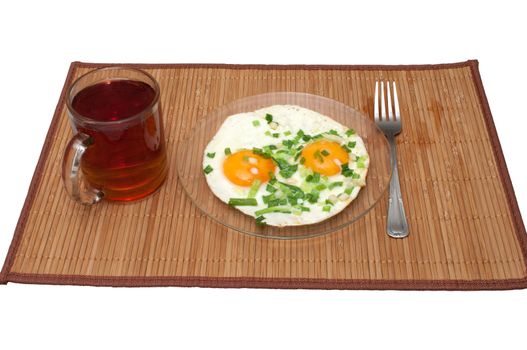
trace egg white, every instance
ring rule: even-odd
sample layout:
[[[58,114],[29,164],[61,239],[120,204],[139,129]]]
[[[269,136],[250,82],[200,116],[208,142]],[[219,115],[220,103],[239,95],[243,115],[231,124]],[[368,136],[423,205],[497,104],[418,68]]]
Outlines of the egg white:
[[[303,206],[309,207],[310,212],[303,212],[299,215],[282,213],[269,213],[264,215],[266,224],[276,226],[288,226],[312,224],[320,222],[339,213],[356,198],[365,183],[369,162],[368,154],[363,141],[356,133],[350,136],[344,136],[349,128],[318,112],[294,105],[275,105],[251,112],[232,115],[227,118],[204,150],[203,161],[203,167],[211,166],[213,170],[205,176],[211,191],[223,202],[228,203],[230,198],[246,198],[250,187],[241,187],[230,182],[224,174],[223,169],[223,163],[226,157],[225,149],[229,147],[232,153],[240,150],[258,148],[272,144],[278,145],[285,139],[291,139],[300,130],[309,135],[316,135],[333,129],[347,141],[357,142],[350,155],[349,167],[360,175],[359,179],[346,178],[340,173],[328,178],[331,182],[342,181],[347,187],[354,186],[347,199],[335,201],[329,212],[323,211],[323,203],[331,196],[337,196],[343,192],[343,187],[337,187],[321,191],[318,203],[313,204],[304,201]],[[268,194],[263,183],[256,194],[257,206],[239,206],[235,208],[246,214],[255,217],[255,212],[268,206],[263,203],[262,196]],[[285,179],[280,176],[277,167],[275,175],[279,181],[301,187],[303,181],[299,170],[291,178]],[[358,156],[366,156],[365,167],[359,169],[352,158]],[[271,129],[265,118],[266,114],[271,114],[278,125],[277,129]],[[266,131],[280,134],[278,138],[265,135]],[[254,126],[253,121],[259,121],[259,126]],[[291,132],[290,137],[283,134],[287,131]],[[211,159],[207,154],[216,153]]]

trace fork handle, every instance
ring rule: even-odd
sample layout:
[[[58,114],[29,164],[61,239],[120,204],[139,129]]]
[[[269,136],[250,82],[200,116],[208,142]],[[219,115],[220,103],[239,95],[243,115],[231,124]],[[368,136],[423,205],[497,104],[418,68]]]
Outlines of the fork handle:
[[[390,184],[389,202],[387,224],[387,231],[388,235],[394,238],[402,238],[407,237],[409,233],[408,226],[403,203],[400,187],[397,163],[396,146],[395,141],[393,136],[387,138],[390,145],[391,161],[393,169],[393,172]]]

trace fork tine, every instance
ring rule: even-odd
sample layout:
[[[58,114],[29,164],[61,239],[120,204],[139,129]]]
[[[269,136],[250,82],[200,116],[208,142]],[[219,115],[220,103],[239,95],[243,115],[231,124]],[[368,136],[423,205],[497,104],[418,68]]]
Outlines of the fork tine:
[[[393,92],[394,98],[395,116],[395,120],[398,121],[400,120],[400,111],[398,98],[397,94],[396,85],[395,81],[393,81]]]
[[[393,108],[391,99],[390,84],[391,83],[387,82],[386,86],[387,88],[387,92],[386,90],[387,96],[387,120],[392,121],[393,119]]]
[[[381,96],[381,120],[386,120],[387,116],[386,115],[385,101],[384,92],[384,83],[382,80],[380,84]]]
[[[379,97],[378,92],[378,86],[379,84],[377,80],[375,84],[374,104],[374,118],[375,122],[378,122],[379,120],[379,110],[378,101]]]

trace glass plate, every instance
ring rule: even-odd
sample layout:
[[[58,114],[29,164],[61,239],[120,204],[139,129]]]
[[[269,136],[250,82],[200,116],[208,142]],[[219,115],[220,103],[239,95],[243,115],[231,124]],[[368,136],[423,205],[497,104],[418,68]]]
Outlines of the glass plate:
[[[276,92],[246,97],[229,103],[213,111],[199,122],[185,138],[178,144],[177,159],[178,174],[184,189],[197,207],[213,220],[231,229],[244,233],[261,237],[285,239],[306,238],[331,233],[348,225],[365,215],[379,200],[387,188],[391,175],[389,145],[384,135],[368,117],[356,110],[339,102],[320,96],[304,93]],[[257,226],[253,217],[246,215],[219,200],[208,187],[202,168],[204,149],[227,117],[239,113],[252,111],[276,104],[298,105],[318,112],[329,117],[346,126],[355,130],[364,141],[370,157],[370,163],[365,187],[362,188],[357,198],[338,214],[320,223],[310,225],[283,227]]]

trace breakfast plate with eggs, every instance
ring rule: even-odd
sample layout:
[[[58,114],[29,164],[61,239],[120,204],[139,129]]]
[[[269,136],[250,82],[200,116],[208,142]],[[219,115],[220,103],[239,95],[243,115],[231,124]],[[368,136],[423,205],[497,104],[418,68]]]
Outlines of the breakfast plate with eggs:
[[[203,119],[178,146],[177,163],[179,178],[186,192],[197,206],[211,218],[231,229],[263,237],[295,238],[316,236],[343,228],[364,215],[377,203],[387,187],[391,174],[388,144],[384,136],[370,119],[351,107],[323,97],[309,94],[284,92],[259,95],[243,98],[219,108]]]

